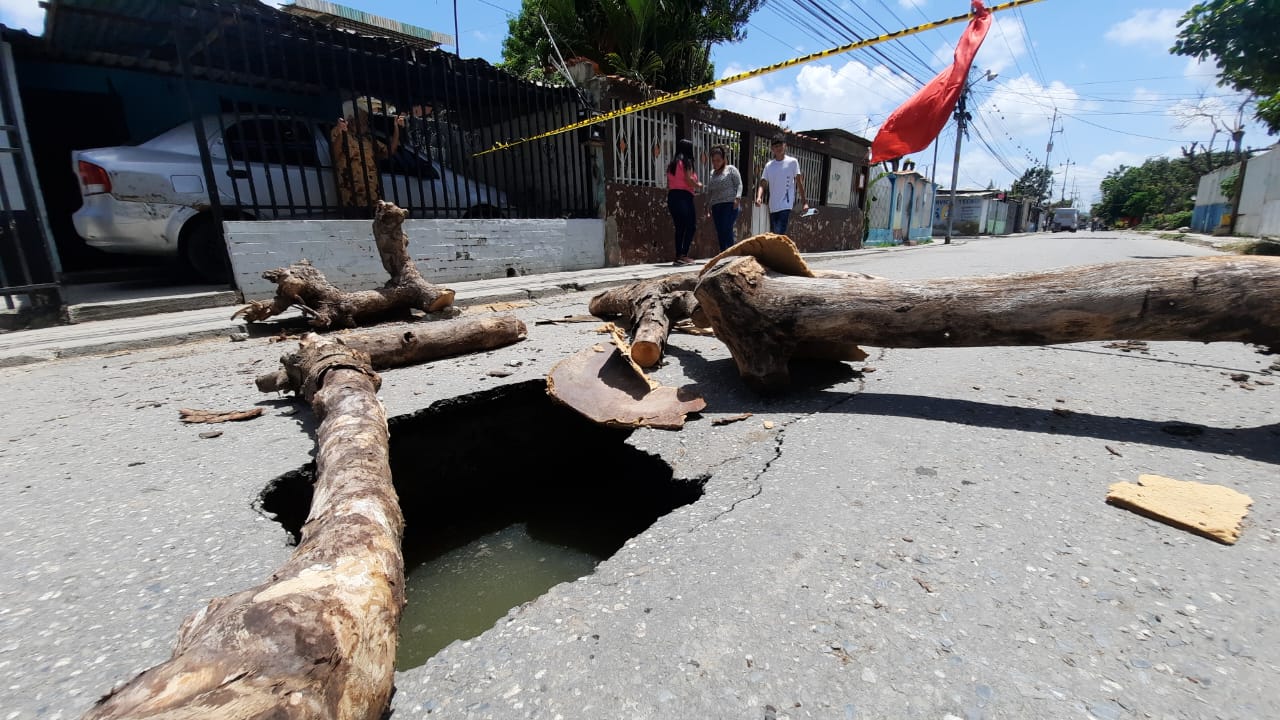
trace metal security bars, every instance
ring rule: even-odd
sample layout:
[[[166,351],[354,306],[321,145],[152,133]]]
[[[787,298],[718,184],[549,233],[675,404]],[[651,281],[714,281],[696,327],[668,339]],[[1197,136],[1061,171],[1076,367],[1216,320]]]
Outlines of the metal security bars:
[[[788,146],[787,153],[797,158],[803,179],[806,196],[811,206],[816,207],[824,196],[822,190],[824,185],[823,156],[819,153],[808,149]]]
[[[417,218],[521,217],[540,218],[596,216],[588,160],[582,139],[572,134],[515,151],[473,158],[473,154],[496,140],[535,134],[582,118],[582,100],[575,89],[532,84],[479,60],[468,60],[398,39],[321,23],[250,0],[59,0],[56,45],[115,56],[128,65],[181,76],[191,118],[185,133],[199,155],[208,210],[215,220],[364,217],[377,199],[393,201]]]
[[[727,147],[726,164],[738,166],[740,153],[741,135],[739,131],[725,128],[709,123],[693,119],[691,123],[692,131],[692,141],[698,154],[697,171],[704,178],[708,176],[712,170],[709,157],[710,148],[716,145],[723,145]]]
[[[0,295],[7,310],[17,309],[16,296],[31,298],[34,304],[57,306],[59,265],[46,224],[41,199],[35,188],[28,144],[17,89],[10,46],[0,42]]]
[[[612,121],[612,133],[614,140],[614,158],[613,181],[622,184],[662,188],[666,186],[665,168],[675,151],[678,122],[674,115],[662,110],[655,109],[638,112],[620,117]],[[615,99],[613,103],[615,110],[627,104]]]

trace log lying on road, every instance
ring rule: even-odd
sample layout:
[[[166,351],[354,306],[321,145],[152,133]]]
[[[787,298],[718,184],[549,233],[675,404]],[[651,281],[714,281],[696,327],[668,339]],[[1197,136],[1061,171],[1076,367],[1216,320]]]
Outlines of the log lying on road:
[[[697,303],[692,292],[698,281],[697,274],[691,272],[674,274],[642,281],[605,291],[592,298],[589,304],[589,312],[598,318],[616,321],[631,334],[630,358],[642,367],[653,367],[660,359],[672,326],[678,321],[695,316]]]
[[[405,366],[456,355],[493,349],[515,343],[527,337],[527,329],[524,323],[513,315],[465,316],[401,328],[372,329],[333,336],[333,340],[368,356],[372,369],[379,370]],[[281,359],[283,367],[277,371],[259,376],[255,381],[261,392],[299,391],[303,381],[298,365],[287,357]]]
[[[948,278],[911,282],[869,277],[801,277],[772,272],[750,257],[734,258],[707,271],[694,294],[719,338],[729,347],[742,378],[759,389],[772,391],[789,383],[788,362],[792,357],[835,357],[858,343],[879,347],[903,348],[1048,345],[1102,340],[1225,341],[1257,344],[1280,352],[1280,258],[1261,256],[1214,256],[1103,264],[1012,275]]]
[[[350,348],[308,334],[297,356],[305,395],[321,422],[317,435],[317,476],[311,510],[295,553],[266,583],[213,601],[183,623],[172,659],[145,671],[98,702],[84,720],[171,718],[216,718],[230,720],[257,718],[375,720],[385,713],[392,694],[398,625],[405,599],[401,541],[403,521],[388,462],[388,430],[384,411],[376,396],[380,382],[366,358]]]
[[[321,271],[305,260],[286,267],[265,271],[262,276],[278,285],[275,299],[255,301],[239,309],[231,318],[243,317],[250,322],[260,321],[298,306],[308,318],[309,324],[318,329],[355,327],[372,322],[398,311],[418,310],[435,312],[452,305],[454,291],[427,282],[421,275],[408,252],[408,239],[401,227],[408,212],[391,203],[380,201],[373,222],[373,235],[382,264],[391,277],[383,287],[367,291],[345,292],[330,283]]]

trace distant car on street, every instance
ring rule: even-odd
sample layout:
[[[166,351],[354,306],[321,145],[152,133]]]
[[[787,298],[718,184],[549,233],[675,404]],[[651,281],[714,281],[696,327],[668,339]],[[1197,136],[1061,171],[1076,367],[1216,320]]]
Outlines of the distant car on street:
[[[203,278],[220,282],[229,279],[228,257],[218,228],[214,226],[194,124],[189,121],[139,145],[79,150],[72,153],[73,170],[78,175],[83,204],[72,216],[76,232],[91,246],[107,252],[178,257]],[[201,122],[208,143],[218,197],[226,219],[272,219],[335,216],[339,202],[327,135],[332,124],[289,116],[207,115]],[[502,192],[456,173],[440,163],[402,146],[393,156],[379,163],[383,197],[409,209],[412,217],[500,217],[510,209]]]

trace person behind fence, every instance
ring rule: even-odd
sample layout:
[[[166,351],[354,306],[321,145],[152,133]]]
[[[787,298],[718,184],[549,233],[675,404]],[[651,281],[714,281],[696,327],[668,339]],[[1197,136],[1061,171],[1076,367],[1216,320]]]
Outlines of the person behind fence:
[[[694,202],[694,193],[703,186],[693,168],[694,152],[692,142],[687,139],[682,139],[677,142],[676,153],[667,166],[668,206],[675,227],[675,251],[676,257],[673,265],[689,265],[695,262],[688,256],[696,230],[696,212]]]
[[[743,185],[738,169],[727,161],[728,147],[719,143],[710,149],[712,171],[706,180],[707,202],[710,207],[709,213],[716,231],[720,250],[722,251],[735,244],[734,228],[740,209]]]
[[[411,105],[411,114],[406,115],[405,126],[408,147],[422,158],[436,159],[431,150],[431,141],[432,131],[429,125],[433,120],[433,103],[425,101],[418,101]]]
[[[400,130],[404,123],[404,117],[397,118],[393,125],[390,148],[372,135],[369,128],[369,114],[364,108],[356,108],[354,103],[346,103],[344,107],[344,116],[339,118],[330,134],[333,162],[343,217],[350,219],[372,219],[375,207],[380,199],[378,160],[394,154],[399,148]]]
[[[775,135],[772,140],[771,147],[773,157],[765,166],[761,176],[762,184],[756,189],[755,206],[761,206],[763,202],[763,192],[767,186],[769,193],[770,232],[777,234],[786,234],[791,212],[797,198],[802,202],[804,212],[809,209],[804,186],[804,181],[797,159],[786,154],[785,138],[781,135]]]

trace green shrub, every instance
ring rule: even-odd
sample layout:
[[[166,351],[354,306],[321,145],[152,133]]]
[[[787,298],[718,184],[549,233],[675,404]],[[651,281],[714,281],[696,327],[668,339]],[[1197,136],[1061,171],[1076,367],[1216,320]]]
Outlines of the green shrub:
[[[1192,217],[1192,211],[1181,211],[1171,213],[1155,215],[1148,219],[1148,224],[1152,229],[1175,230],[1181,227],[1187,227],[1191,225]]]

